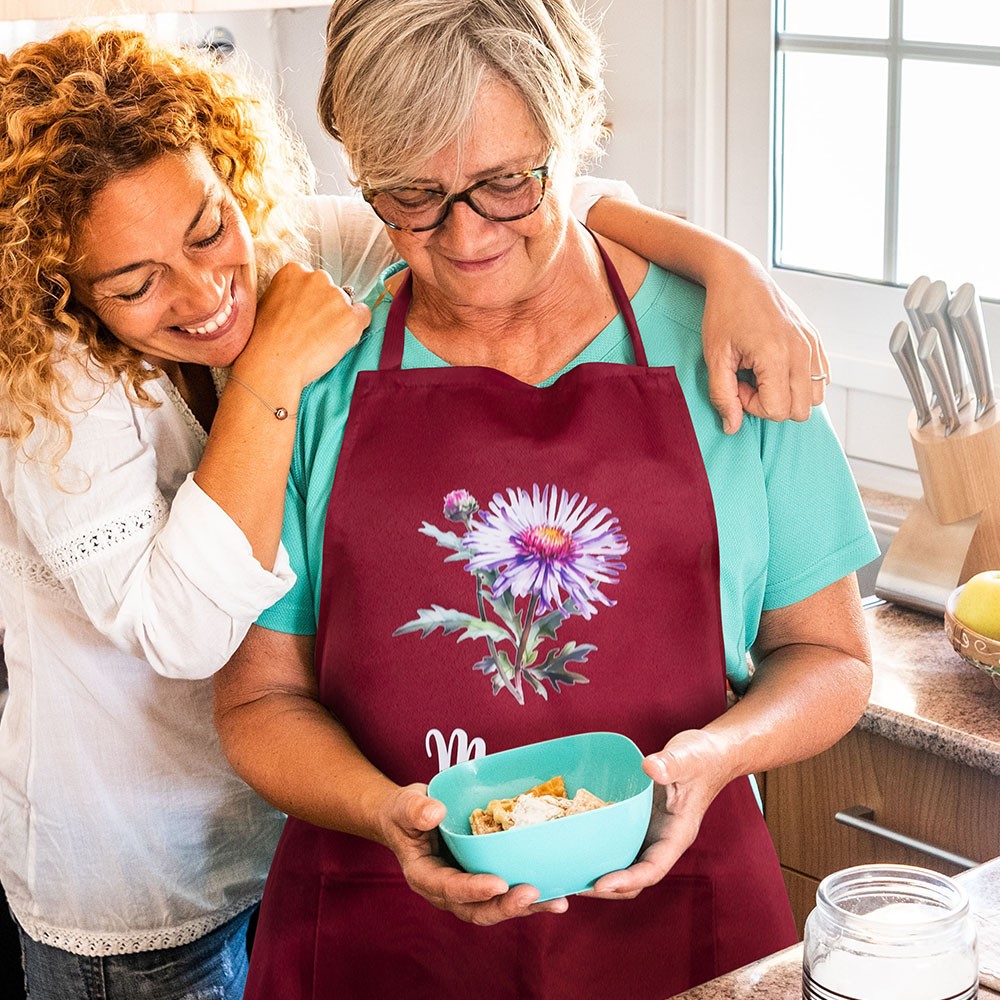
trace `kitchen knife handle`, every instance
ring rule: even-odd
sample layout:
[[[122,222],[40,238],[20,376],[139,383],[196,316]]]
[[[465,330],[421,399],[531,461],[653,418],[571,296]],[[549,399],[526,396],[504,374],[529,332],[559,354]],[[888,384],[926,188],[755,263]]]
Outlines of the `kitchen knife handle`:
[[[948,314],[959,343],[965,356],[977,402],[975,419],[978,420],[995,405],[996,399],[993,384],[993,375],[980,303],[973,285],[966,283],[957,289],[948,306]]]
[[[960,410],[970,402],[970,394],[955,336],[948,315],[949,296],[946,284],[941,280],[930,282],[920,302],[919,310],[926,317],[927,327],[935,327],[939,333],[941,347],[957,408]]]
[[[894,327],[889,343],[889,349],[901,373],[915,408],[918,426],[923,427],[931,420],[932,414],[927,398],[914,346],[909,327],[905,321],[901,321]]]
[[[918,342],[928,329],[926,318],[920,310],[919,305],[931,282],[929,277],[923,274],[912,281],[904,295],[903,306],[912,327],[914,335]],[[933,409],[937,404],[936,391],[932,384],[930,394],[930,405]]]
[[[915,336],[919,339],[926,330],[925,320],[919,309],[920,304],[931,283],[930,278],[922,274],[911,283],[904,295],[903,304],[904,309],[912,324]]]
[[[917,349],[917,355],[935,392],[945,429],[945,436],[949,435],[959,426],[960,420],[949,380],[940,342],[940,336],[936,328],[931,327],[920,337]]]

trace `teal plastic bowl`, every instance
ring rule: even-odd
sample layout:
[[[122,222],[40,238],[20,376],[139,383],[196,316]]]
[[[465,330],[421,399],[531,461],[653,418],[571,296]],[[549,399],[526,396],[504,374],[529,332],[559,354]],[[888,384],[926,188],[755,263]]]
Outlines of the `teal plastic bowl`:
[[[539,889],[541,901],[589,890],[600,876],[629,866],[637,856],[648,828],[651,813],[653,782],[641,769],[643,754],[631,740],[617,733],[599,732],[579,734],[515,748],[458,764],[435,775],[429,785],[429,796],[444,802],[448,812],[439,832],[459,865],[469,873],[494,873],[512,885],[528,883]],[[478,836],[471,833],[468,816],[477,808],[483,808],[492,799],[515,796],[556,775],[563,775],[570,798],[581,786],[613,805],[531,826]]]

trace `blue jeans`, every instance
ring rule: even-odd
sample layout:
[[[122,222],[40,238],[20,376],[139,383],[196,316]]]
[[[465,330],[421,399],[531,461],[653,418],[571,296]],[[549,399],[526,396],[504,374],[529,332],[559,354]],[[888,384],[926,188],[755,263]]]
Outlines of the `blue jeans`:
[[[187,945],[155,951],[109,956],[81,956],[34,941],[19,928],[28,1000],[242,1000],[248,968],[246,941],[247,925],[256,907],[252,907],[210,933]]]

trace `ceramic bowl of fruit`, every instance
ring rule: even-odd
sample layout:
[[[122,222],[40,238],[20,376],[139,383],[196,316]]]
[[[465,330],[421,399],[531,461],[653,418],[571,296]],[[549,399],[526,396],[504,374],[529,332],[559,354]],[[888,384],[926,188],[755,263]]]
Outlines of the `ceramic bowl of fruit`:
[[[528,883],[538,888],[543,900],[574,894],[591,888],[599,876],[630,866],[642,846],[651,815],[652,781],[641,769],[643,754],[631,740],[617,733],[599,732],[579,734],[514,748],[461,763],[436,774],[429,784],[429,794],[444,803],[448,811],[439,831],[458,864],[467,872],[496,874],[512,885]]]
[[[990,675],[995,685],[1000,689],[1000,570],[980,573],[952,592],[946,604],[944,622],[946,635],[954,648],[967,662]]]

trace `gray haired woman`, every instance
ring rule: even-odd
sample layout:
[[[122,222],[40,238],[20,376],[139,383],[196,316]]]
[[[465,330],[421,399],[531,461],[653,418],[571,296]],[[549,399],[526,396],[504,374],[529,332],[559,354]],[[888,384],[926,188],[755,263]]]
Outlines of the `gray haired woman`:
[[[734,436],[719,427],[699,346],[703,291],[613,240],[597,238],[572,219],[567,200],[578,164],[599,138],[603,117],[599,44],[569,0],[340,0],[332,8],[320,116],[347,149],[357,180],[403,261],[388,273],[367,334],[339,365],[303,393],[283,534],[298,581],[259,621],[217,680],[217,721],[224,748],[244,779],[290,815],[266,887],[247,989],[248,999],[336,997],[657,998],[674,994],[796,940],[782,876],[747,775],[822,751],[855,724],[866,703],[871,671],[854,572],[877,552],[842,452],[821,409],[803,423],[774,424],[749,416]],[[632,866],[603,875],[583,897],[541,901],[538,889],[456,869],[436,839],[445,806],[426,795],[434,772],[462,758],[585,730],[624,731],[642,748],[656,791],[645,845]],[[726,676],[740,700],[727,711]]]

